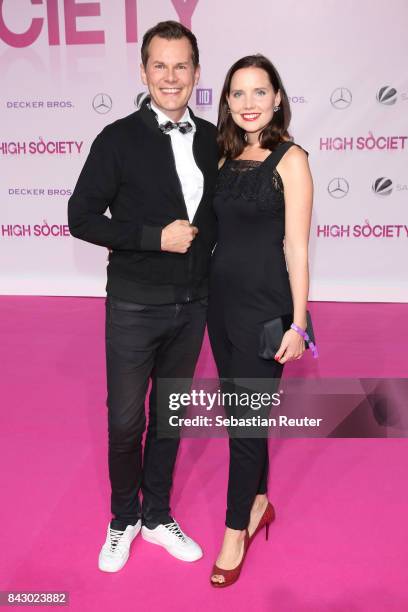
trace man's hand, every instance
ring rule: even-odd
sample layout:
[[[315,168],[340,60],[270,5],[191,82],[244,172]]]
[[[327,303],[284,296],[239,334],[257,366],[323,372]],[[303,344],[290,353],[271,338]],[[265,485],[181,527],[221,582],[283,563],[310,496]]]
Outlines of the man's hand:
[[[186,253],[191,245],[191,244],[198,232],[198,228],[192,225],[186,220],[177,220],[163,228],[161,236],[161,250],[176,253]]]

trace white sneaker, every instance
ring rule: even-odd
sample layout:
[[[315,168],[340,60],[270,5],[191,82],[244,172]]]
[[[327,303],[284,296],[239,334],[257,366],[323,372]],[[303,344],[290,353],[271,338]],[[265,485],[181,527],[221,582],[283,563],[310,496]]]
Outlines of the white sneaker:
[[[144,540],[162,546],[172,555],[178,559],[185,561],[192,562],[198,560],[203,556],[203,552],[199,545],[185,534],[181,529],[177,522],[175,521],[167,524],[161,524],[153,529],[149,529],[145,526],[142,526],[141,533]]]
[[[139,532],[141,528],[141,519],[134,525],[128,525],[125,530],[120,530],[112,529],[109,521],[107,532],[107,536],[99,555],[98,566],[100,570],[107,572],[116,572],[123,568],[127,561],[129,556],[130,548],[132,542]]]

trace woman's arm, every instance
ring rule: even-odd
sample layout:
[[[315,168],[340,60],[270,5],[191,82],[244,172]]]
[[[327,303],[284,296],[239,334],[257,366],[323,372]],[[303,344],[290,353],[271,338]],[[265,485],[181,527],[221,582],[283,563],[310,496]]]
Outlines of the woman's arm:
[[[287,265],[294,307],[293,322],[303,329],[306,329],[306,314],[309,286],[308,246],[310,231],[313,195],[313,183],[308,162],[307,155],[301,148],[295,146],[290,148],[278,165],[277,170],[281,176],[284,187],[285,203],[285,236],[284,249]],[[289,342],[286,352],[287,359],[282,358],[281,363],[292,358],[299,357],[299,346],[305,341],[293,330],[289,330],[287,338]]]

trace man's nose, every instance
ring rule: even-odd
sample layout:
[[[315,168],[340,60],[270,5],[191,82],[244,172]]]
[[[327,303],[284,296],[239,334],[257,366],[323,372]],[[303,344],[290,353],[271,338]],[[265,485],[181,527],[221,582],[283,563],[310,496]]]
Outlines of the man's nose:
[[[177,80],[177,76],[175,70],[176,69],[169,68],[166,75],[166,81],[170,82],[174,82]]]

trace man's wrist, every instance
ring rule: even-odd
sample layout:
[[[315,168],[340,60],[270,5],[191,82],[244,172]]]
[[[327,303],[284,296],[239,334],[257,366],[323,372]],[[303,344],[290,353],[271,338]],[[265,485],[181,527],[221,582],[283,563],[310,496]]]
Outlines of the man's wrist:
[[[162,249],[161,241],[162,235],[162,227],[155,226],[143,225],[142,230],[140,245],[140,249],[142,250],[161,251]]]

